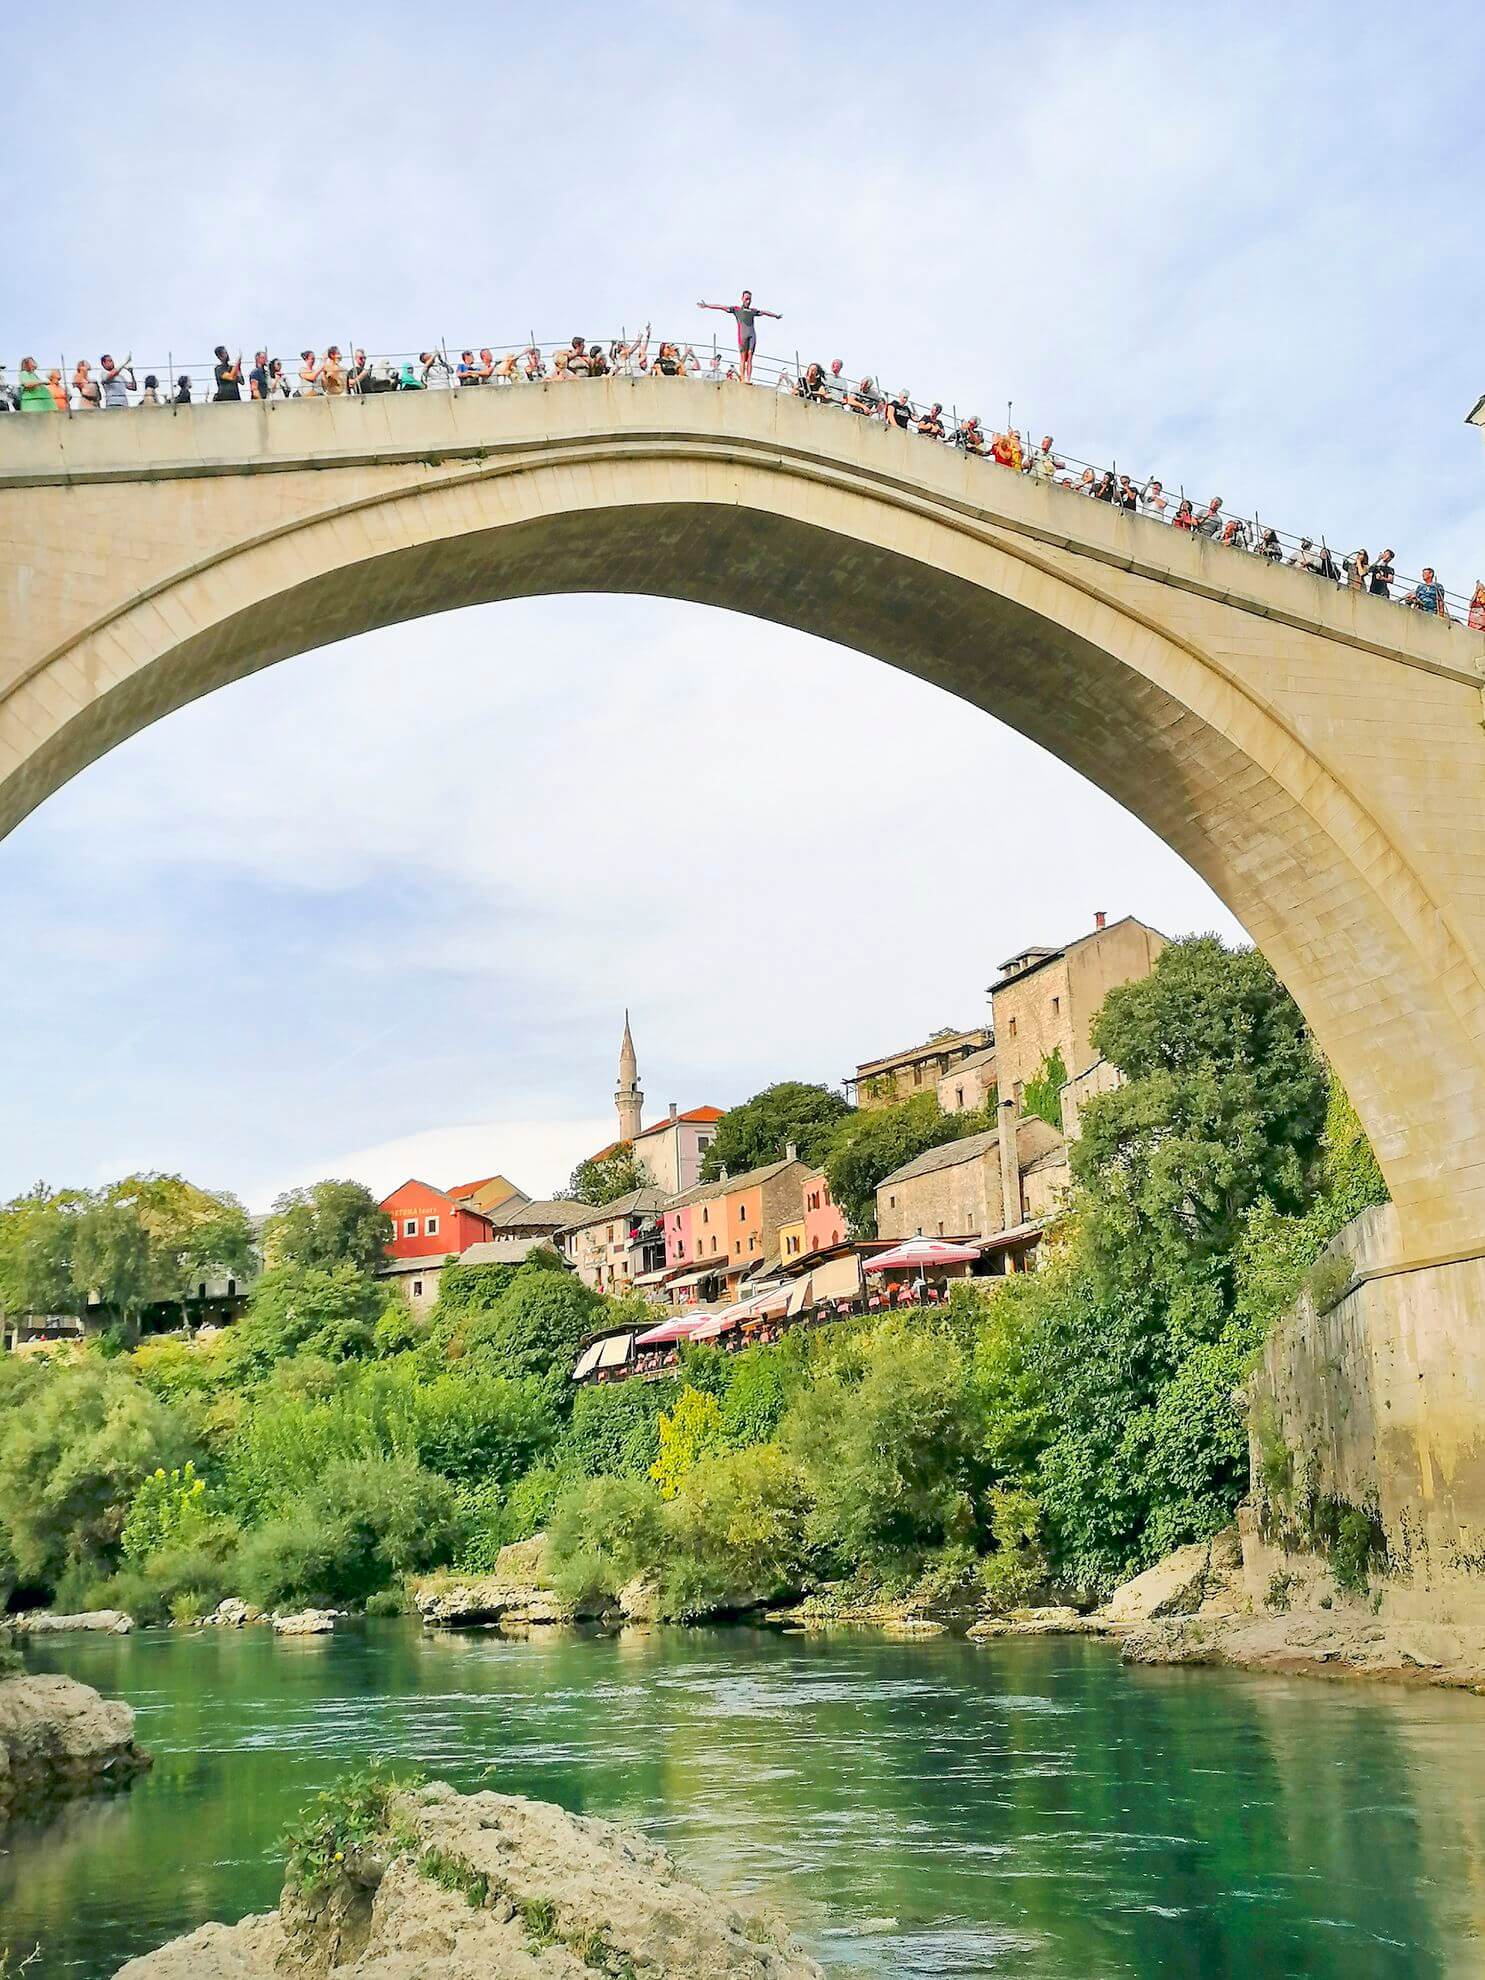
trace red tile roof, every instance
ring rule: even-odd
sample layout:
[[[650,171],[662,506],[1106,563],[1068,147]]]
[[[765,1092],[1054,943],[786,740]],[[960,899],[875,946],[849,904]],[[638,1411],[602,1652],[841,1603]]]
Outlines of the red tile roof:
[[[713,1125],[721,1120],[725,1110],[710,1106],[703,1106],[680,1113],[673,1119],[668,1116],[641,1130],[636,1140],[646,1138],[665,1129],[685,1123],[700,1125]],[[615,1140],[587,1159],[594,1161],[603,1161],[620,1150],[626,1144]]]

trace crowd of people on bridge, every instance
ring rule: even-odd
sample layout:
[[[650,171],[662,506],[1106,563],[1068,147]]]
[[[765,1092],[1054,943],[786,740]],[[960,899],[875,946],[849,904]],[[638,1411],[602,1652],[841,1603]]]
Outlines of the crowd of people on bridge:
[[[699,304],[733,316],[739,345],[735,362],[716,350],[704,361],[691,344],[660,339],[651,350],[651,329],[609,340],[575,335],[562,347],[546,352],[536,342],[502,351],[464,349],[454,361],[442,344],[410,358],[369,357],[363,348],[303,349],[296,365],[258,349],[248,366],[224,344],[215,348],[210,387],[186,370],[163,383],[155,370],[138,377],[131,355],[78,361],[69,380],[60,366],[43,370],[34,357],[23,358],[16,386],[10,386],[0,365],[0,413],[71,413],[191,405],[199,398],[224,403],[367,397],[384,393],[506,388],[600,377],[666,376],[706,382],[753,384],[758,319],[779,314],[756,307],[745,289],[738,304]],[[1338,560],[1325,541],[1303,536],[1287,551],[1274,527],[1228,512],[1220,495],[1201,504],[1171,495],[1161,480],[1083,466],[1074,474],[1046,434],[1036,446],[1011,427],[987,432],[977,414],[946,418],[943,404],[916,405],[905,388],[891,394],[869,373],[853,382],[839,359],[777,366],[772,389],[946,445],[1010,471],[1227,546],[1450,622],[1454,619],[1444,587],[1428,565],[1417,582],[1399,586],[1393,549],[1372,556],[1362,547]],[[1485,580],[1477,583],[1463,615],[1471,628],[1485,631]]]

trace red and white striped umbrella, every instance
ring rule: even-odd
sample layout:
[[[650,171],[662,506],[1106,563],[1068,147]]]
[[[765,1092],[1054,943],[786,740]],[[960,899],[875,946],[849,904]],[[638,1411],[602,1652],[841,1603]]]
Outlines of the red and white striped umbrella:
[[[917,1269],[943,1265],[971,1262],[980,1257],[980,1247],[918,1236],[863,1262],[865,1270],[874,1273],[890,1270]]]
[[[665,1321],[636,1337],[635,1346],[641,1348],[689,1338],[693,1330],[712,1317],[708,1312],[696,1315],[679,1317]]]

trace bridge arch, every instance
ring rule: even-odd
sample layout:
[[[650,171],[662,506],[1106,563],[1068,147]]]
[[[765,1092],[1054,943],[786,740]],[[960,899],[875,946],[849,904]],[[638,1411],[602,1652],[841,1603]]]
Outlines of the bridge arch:
[[[640,593],[704,602],[817,634],[932,681],[1032,738],[1121,802],[1194,866],[1249,930],[1290,986],[1356,1102],[1396,1198],[1406,1257],[1420,1263],[1485,1249],[1485,762],[1477,639],[1321,585],[859,420],[745,388],[651,379],[274,407],[203,406],[179,416],[5,422],[0,434],[0,833],[114,744],[205,692],[294,654],[397,621],[497,599],[571,591]]]

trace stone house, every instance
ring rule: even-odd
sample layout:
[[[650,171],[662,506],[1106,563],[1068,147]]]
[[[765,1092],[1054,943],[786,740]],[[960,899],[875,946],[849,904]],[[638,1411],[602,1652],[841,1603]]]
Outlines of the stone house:
[[[846,1081],[848,1093],[863,1110],[888,1105],[924,1090],[934,1090],[939,1080],[952,1071],[956,1064],[993,1043],[991,1030],[985,1026],[962,1032],[951,1027],[935,1032],[921,1044],[858,1064],[854,1076]]]
[[[882,1180],[877,1189],[878,1236],[898,1241],[920,1234],[931,1237],[981,1239],[1040,1220],[1054,1208],[1068,1184],[1065,1145],[1062,1136],[1039,1117],[1021,1117],[1007,1151],[1014,1155],[1003,1174],[1000,1131],[992,1130],[927,1150]]]
[[[563,1252],[584,1283],[604,1293],[622,1293],[657,1272],[664,1265],[664,1239],[661,1215],[667,1200],[663,1191],[647,1186],[628,1192],[610,1203],[588,1210],[583,1219],[570,1225],[562,1237]]]
[[[937,1094],[941,1110],[946,1113],[976,1111],[990,1103],[995,1094],[997,1079],[997,1054],[993,1043],[956,1062],[937,1082]]]
[[[487,1220],[495,1239],[531,1239],[545,1241],[560,1251],[562,1235],[571,1227],[587,1218],[592,1207],[569,1199],[529,1199],[517,1196],[489,1213]]]
[[[389,1258],[378,1268],[376,1277],[397,1286],[416,1319],[427,1320],[437,1301],[442,1274],[450,1263],[465,1265],[492,1264],[521,1265],[542,1240],[506,1236],[495,1240],[475,1242],[457,1257]]]
[[[1091,1025],[1110,988],[1148,976],[1168,938],[1132,916],[1109,925],[1099,913],[1092,931],[1059,948],[1030,948],[1001,964],[999,980],[991,989],[999,1095],[1023,1107],[1025,1089],[1050,1057],[1060,1051],[1067,1081],[1077,1082],[1099,1059],[1089,1037]]]

